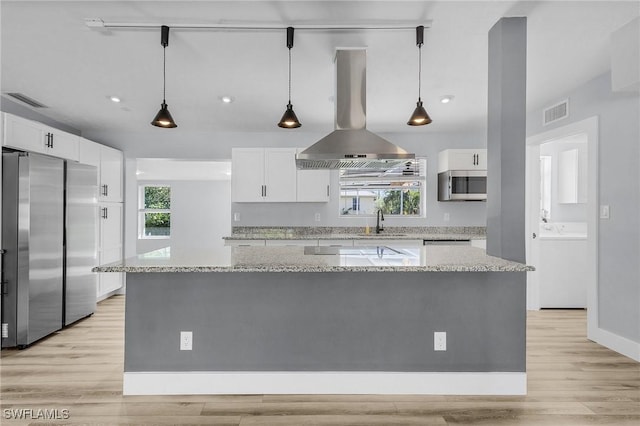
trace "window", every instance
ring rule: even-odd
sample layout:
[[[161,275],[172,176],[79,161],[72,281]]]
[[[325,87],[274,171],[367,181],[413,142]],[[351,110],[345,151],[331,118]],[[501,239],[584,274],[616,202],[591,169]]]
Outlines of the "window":
[[[171,212],[170,208],[171,200],[171,188],[168,186],[152,185],[141,185],[139,192],[139,222],[140,238],[170,238],[171,216]]]
[[[380,209],[385,215],[407,217],[424,217],[424,197],[425,181],[424,174],[425,160],[414,160],[390,170],[341,170],[340,181],[340,215],[344,217],[357,215],[362,216],[374,216]]]

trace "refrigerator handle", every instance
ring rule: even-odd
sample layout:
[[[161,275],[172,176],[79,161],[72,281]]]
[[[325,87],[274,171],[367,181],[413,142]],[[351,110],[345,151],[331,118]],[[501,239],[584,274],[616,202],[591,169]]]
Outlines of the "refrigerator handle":
[[[2,295],[6,295],[8,293],[7,282],[4,278],[5,267],[4,262],[4,255],[7,251],[3,249],[0,249],[0,266],[2,273],[0,277],[0,292]],[[3,311],[4,313],[4,308]]]

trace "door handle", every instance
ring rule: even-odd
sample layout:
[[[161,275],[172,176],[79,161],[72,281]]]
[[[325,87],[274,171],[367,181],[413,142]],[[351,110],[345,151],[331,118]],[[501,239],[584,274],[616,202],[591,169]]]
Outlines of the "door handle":
[[[108,211],[107,207],[103,207],[102,210],[102,217],[103,219],[107,219],[108,217]]]
[[[537,234],[535,233],[536,232],[532,233],[532,238],[535,239],[537,238]]]
[[[55,134],[51,133],[50,146],[50,148],[54,149],[54,135]]]
[[[331,196],[330,195],[330,187],[331,186],[327,185],[327,197]]]
[[[264,185],[264,196],[267,197],[267,185]]]
[[[102,185],[102,195],[106,197],[107,195],[108,197],[108,186],[109,185],[106,184]]]

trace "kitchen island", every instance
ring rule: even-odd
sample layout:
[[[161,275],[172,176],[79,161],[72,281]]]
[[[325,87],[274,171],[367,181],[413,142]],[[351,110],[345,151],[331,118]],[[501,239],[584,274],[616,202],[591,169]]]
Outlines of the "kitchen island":
[[[525,336],[526,320],[525,290],[527,266],[486,255],[483,250],[467,246],[439,246],[405,247],[395,245],[350,247],[225,247],[209,252],[187,253],[161,249],[115,264],[95,268],[97,272],[127,272],[124,394],[241,394],[302,393],[522,394],[526,392]],[[181,331],[192,331],[192,350],[180,350]],[[435,350],[434,332],[446,332],[446,350]]]

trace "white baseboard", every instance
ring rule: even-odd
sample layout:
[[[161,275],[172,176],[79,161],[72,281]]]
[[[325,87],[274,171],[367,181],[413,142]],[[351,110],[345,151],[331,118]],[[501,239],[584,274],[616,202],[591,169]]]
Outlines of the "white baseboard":
[[[197,394],[423,394],[446,395],[526,395],[527,386],[526,372],[411,372],[407,373],[389,372],[124,372],[123,395],[174,395]]]
[[[588,329],[588,339],[630,358],[636,361],[640,362],[640,343],[631,340],[598,327],[599,328]]]

